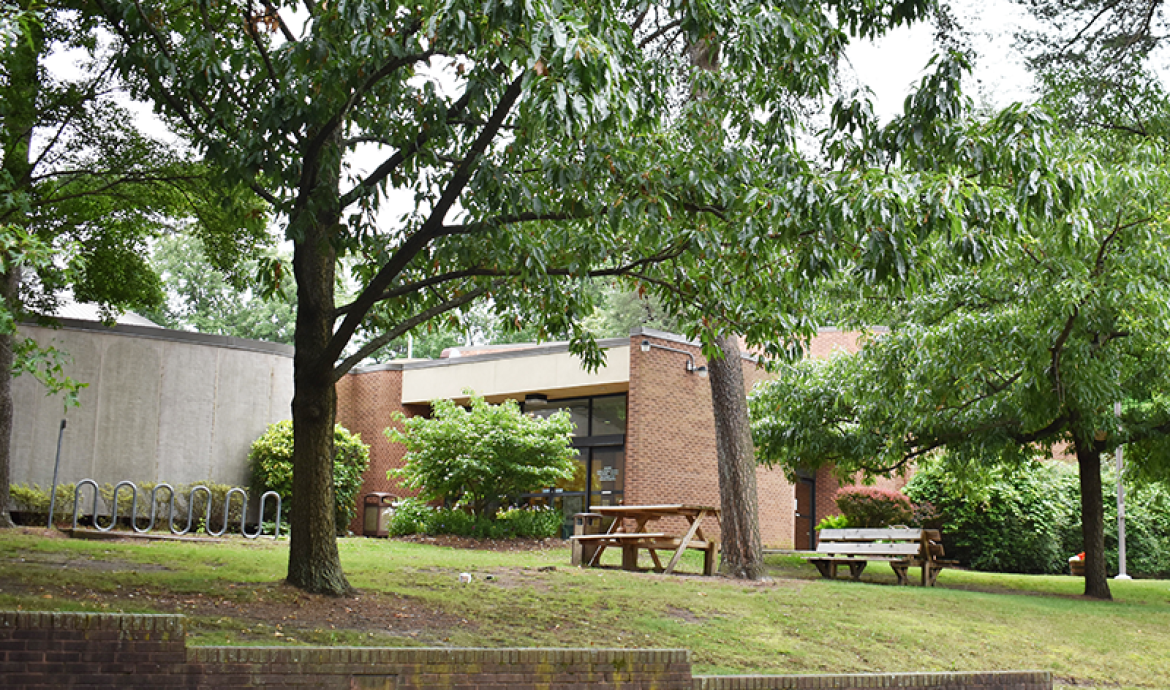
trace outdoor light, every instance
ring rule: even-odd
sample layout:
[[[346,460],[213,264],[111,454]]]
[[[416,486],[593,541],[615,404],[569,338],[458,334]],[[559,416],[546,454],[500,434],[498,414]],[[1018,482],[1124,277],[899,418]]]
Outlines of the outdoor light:
[[[536,393],[525,394],[524,402],[526,406],[533,407],[541,407],[547,405],[548,401],[548,396],[544,394]]]
[[[685,350],[652,343],[648,340],[644,339],[640,345],[642,352],[649,352],[651,348],[655,348],[686,355],[688,359],[685,365],[685,370],[689,373],[696,374],[701,377],[706,378],[708,375],[708,370],[706,366],[696,366],[695,359],[693,355]]]

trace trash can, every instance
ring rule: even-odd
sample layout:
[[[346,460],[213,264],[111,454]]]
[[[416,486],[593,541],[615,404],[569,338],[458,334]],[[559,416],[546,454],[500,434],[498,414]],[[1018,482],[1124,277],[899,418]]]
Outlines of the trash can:
[[[594,513],[576,513],[574,517],[574,535],[600,534],[602,515]],[[588,566],[598,548],[596,543],[580,540],[572,540],[571,565]]]
[[[389,522],[393,513],[396,497],[390,493],[380,492],[375,492],[366,495],[364,499],[363,524],[363,535],[367,537],[388,537]]]

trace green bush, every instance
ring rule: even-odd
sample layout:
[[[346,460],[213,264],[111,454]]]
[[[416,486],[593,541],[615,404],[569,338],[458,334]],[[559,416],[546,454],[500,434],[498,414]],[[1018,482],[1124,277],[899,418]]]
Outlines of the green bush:
[[[434,509],[428,506],[426,502],[416,498],[406,498],[396,504],[387,526],[389,536],[402,536],[427,533],[430,516]]]
[[[817,524],[815,529],[818,531],[826,529],[842,529],[850,527],[849,519],[844,515],[828,515]]]
[[[275,491],[282,497],[282,522],[287,522],[293,510],[292,479],[293,431],[291,420],[271,424],[265,433],[252,444],[249,459],[252,476],[251,487],[256,496],[270,490]],[[336,529],[339,534],[344,534],[357,512],[357,497],[362,485],[362,475],[369,465],[369,447],[356,435],[336,424],[334,438],[334,457],[333,474],[335,491]]]
[[[514,508],[503,511],[497,514],[497,520],[510,526],[512,534],[517,537],[537,538],[542,539],[560,536],[563,521],[563,517],[560,511],[550,506],[538,506],[525,508]]]
[[[1075,469],[1058,462],[1026,461],[1017,467],[993,469],[984,485],[973,486],[955,481],[942,463],[937,461],[920,467],[904,490],[916,502],[932,504],[942,516],[942,527],[947,555],[976,570],[1024,573],[1057,573],[1067,571],[1067,558],[1079,551],[1079,488]]]
[[[895,525],[909,525],[913,520],[913,511],[909,499],[901,493],[874,487],[845,487],[838,490],[835,497],[838,508],[847,519],[849,526],[863,528],[880,528]]]
[[[1160,484],[1126,485],[1126,532],[1127,574],[1145,577],[1170,578],[1170,493],[1165,485]],[[1106,490],[1105,502],[1106,560],[1108,571],[1111,576],[1116,574],[1118,563],[1118,532],[1116,501],[1111,499],[1109,489],[1116,486],[1115,476],[1110,470],[1103,479]],[[1079,515],[1078,511],[1077,528],[1068,541],[1078,548],[1070,554],[1081,551],[1082,538],[1079,529]]]
[[[433,417],[406,418],[399,413],[395,418],[403,424],[404,430],[386,429],[389,440],[406,445],[405,466],[387,473],[390,479],[401,479],[407,488],[417,490],[424,501],[447,500],[468,508],[473,514],[490,517],[511,497],[554,485],[558,480],[571,478],[578,467],[571,437],[573,425],[566,411],[559,412],[545,419],[524,415],[515,401],[509,400],[500,405],[491,405],[480,396],[471,394],[470,409],[464,409],[450,400],[432,400]]]
[[[398,503],[389,523],[388,530],[391,536],[403,536],[412,534],[445,535],[498,539],[515,538],[545,538],[558,535],[562,521],[560,512],[548,507],[526,508],[514,508],[501,511],[493,518],[475,515],[461,508],[439,508],[428,506],[422,499],[410,498]]]
[[[13,510],[44,515],[48,514],[50,506],[50,499],[49,490],[36,484],[31,485],[23,484],[10,484],[10,495]],[[55,515],[55,521],[61,521],[72,518],[75,485],[71,484],[58,484],[56,488]]]

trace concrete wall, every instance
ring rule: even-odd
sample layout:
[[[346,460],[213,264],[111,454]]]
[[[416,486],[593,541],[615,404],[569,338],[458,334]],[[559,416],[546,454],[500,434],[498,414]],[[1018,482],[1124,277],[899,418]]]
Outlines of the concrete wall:
[[[183,616],[24,612],[0,612],[0,677],[6,690],[37,690],[67,687],[98,689],[143,688],[201,688],[229,690],[240,688],[324,688],[328,689],[463,688],[470,690],[604,689],[647,690],[707,690],[913,688],[920,690],[1051,690],[1053,682],[1049,671],[771,676],[692,676],[690,653],[685,650],[578,649],[428,649],[284,647],[280,648],[186,647]]]
[[[178,484],[208,481],[237,485],[247,483],[247,454],[250,444],[273,422],[289,418],[293,387],[291,346],[136,326],[107,327],[91,322],[64,320],[60,330],[22,325],[21,334],[67,353],[73,362],[64,368],[69,377],[89,385],[80,394],[81,406],[64,411],[61,396],[47,396],[41,384],[27,374],[13,380],[15,411],[11,482],[50,485],[60,422],[64,413],[67,424],[62,448],[60,481],[67,483],[90,477],[101,483],[125,480]]]

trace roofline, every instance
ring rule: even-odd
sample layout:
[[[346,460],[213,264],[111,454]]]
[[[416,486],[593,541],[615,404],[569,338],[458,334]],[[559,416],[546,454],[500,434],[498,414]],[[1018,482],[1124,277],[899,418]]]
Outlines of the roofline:
[[[296,349],[290,345],[235,337],[175,330],[165,328],[120,324],[111,326],[92,321],[53,317],[57,325],[41,323],[25,322],[22,326],[42,328],[49,330],[67,330],[96,332],[140,338],[248,351],[293,358]]]
[[[496,352],[490,352],[449,358],[420,360],[398,360],[362,367],[355,367],[348,373],[358,374],[382,371],[394,371],[452,366],[461,364],[565,353],[569,352],[569,343],[565,341],[534,345],[530,347],[518,348]],[[627,346],[630,344],[629,338],[610,338],[597,341],[598,346],[604,350]]]

